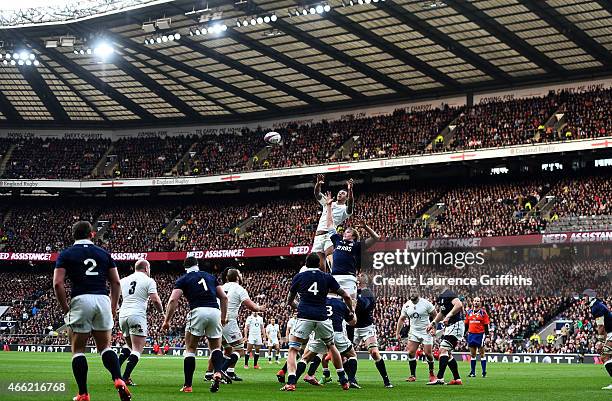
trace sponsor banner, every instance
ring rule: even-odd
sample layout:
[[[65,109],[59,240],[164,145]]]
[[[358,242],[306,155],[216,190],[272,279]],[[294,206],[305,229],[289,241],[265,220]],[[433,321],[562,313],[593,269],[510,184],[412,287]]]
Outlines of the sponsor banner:
[[[211,176],[185,177],[161,177],[145,179],[91,180],[76,181],[52,180],[0,180],[0,187],[11,188],[116,188],[139,187],[203,185],[224,182],[255,180],[330,173],[348,171],[355,171],[421,165],[437,164],[514,157],[529,155],[546,154],[612,148],[612,137],[590,139],[531,145],[524,145],[502,148],[455,152],[450,152],[371,160],[342,163],[335,163],[306,167],[279,169]]]
[[[462,249],[519,246],[532,246],[552,244],[566,244],[604,242],[612,242],[612,231],[593,231],[589,232],[575,232],[548,234],[539,234],[515,236],[457,238],[445,238],[399,241],[381,241],[369,248],[367,252],[374,252],[392,249],[407,249],[412,250],[435,249],[451,249],[458,248]],[[115,261],[134,261],[140,259],[155,261],[182,260],[189,255],[201,259],[245,258],[264,257],[306,255],[310,252],[311,246],[302,245],[298,246],[260,248],[246,248],[197,250],[174,252],[110,252]],[[0,252],[0,261],[53,261],[57,259],[58,253],[26,252]]]
[[[591,354],[585,354],[582,362],[578,354],[520,354],[486,353],[488,363],[538,363],[571,364],[583,363],[590,364],[601,364],[602,362],[599,355]],[[70,345],[9,344],[9,352],[71,352]],[[403,351],[381,351],[381,355],[384,360],[393,361],[408,361],[408,353]],[[182,356],[185,349],[171,347],[166,354],[170,356]],[[209,350],[206,348],[198,348],[196,352],[196,356],[203,357],[209,356]],[[464,361],[470,361],[470,355],[466,352],[455,352],[454,355],[461,358]],[[358,351],[357,354],[358,359],[372,359],[367,351]],[[97,349],[93,346],[86,346],[86,353],[92,354],[97,353]],[[152,347],[145,347],[143,351],[143,355],[154,355]],[[288,354],[287,350],[281,350],[281,358],[287,358]],[[122,347],[111,347],[115,352],[120,353]],[[262,350],[262,355],[266,354],[266,350]],[[161,351],[163,354],[163,347]]]
[[[112,258],[116,261],[135,261],[141,259],[152,261],[179,261],[183,260],[188,256],[193,256],[199,259],[247,258],[263,257],[286,256],[305,255],[310,252],[310,246],[292,246],[290,247],[250,248],[243,248],[220,250],[198,250],[175,252],[111,252]],[[59,253],[0,252],[0,261],[48,261],[53,262],[57,260]]]

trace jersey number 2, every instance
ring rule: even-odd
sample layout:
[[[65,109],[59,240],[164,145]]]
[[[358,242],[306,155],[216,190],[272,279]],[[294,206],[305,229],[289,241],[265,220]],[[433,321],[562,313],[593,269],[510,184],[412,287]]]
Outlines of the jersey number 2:
[[[85,266],[87,266],[88,267],[85,273],[87,275],[92,276],[96,276],[99,274],[95,269],[97,266],[97,264],[95,260],[93,259],[86,259],[84,262]]]
[[[319,291],[318,289],[317,282],[313,282],[311,286],[309,287],[307,291],[310,292],[316,296],[317,295]]]

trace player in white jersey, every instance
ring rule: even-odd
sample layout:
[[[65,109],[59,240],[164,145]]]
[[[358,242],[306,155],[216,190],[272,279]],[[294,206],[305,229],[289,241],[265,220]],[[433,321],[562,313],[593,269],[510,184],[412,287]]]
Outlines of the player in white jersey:
[[[133,370],[138,362],[144,347],[147,334],[147,306],[149,298],[153,304],[156,311],[163,314],[163,308],[161,300],[157,293],[157,287],[155,282],[150,276],[150,263],[142,259],[136,262],[134,266],[134,273],[120,280],[122,301],[119,313],[119,326],[127,343],[122,349],[119,359],[121,365],[127,360],[126,368],[123,374],[123,380],[129,385],[135,385],[130,377]]]
[[[324,175],[319,174],[314,188],[314,195],[316,199],[322,207],[322,212],[320,217],[311,251],[318,253],[320,260],[320,268],[324,271],[326,258],[329,259],[333,249],[333,245],[330,238],[329,228],[327,222],[327,204],[326,199],[321,191],[321,187],[324,182]],[[336,201],[331,204],[334,227],[338,226],[353,214],[354,207],[353,186],[353,181],[351,178],[347,183],[347,189],[340,190],[336,197]],[[329,263],[331,266],[331,259]]]
[[[431,302],[424,298],[419,297],[416,293],[412,293],[408,302],[404,304],[396,326],[396,338],[401,339],[405,322],[408,320],[409,325],[409,329],[407,337],[407,350],[409,354],[410,377],[405,381],[412,382],[416,382],[416,370],[417,364],[416,353],[421,343],[428,363],[430,381],[435,380],[434,369],[434,360],[432,352],[433,340],[433,336],[427,332],[427,327],[432,319],[435,317],[435,308]]]
[[[222,273],[222,278],[225,282],[222,287],[228,298],[227,324],[223,325],[223,344],[226,361],[223,369],[233,381],[242,381],[242,379],[235,374],[235,366],[237,362],[244,354],[244,339],[237,320],[240,308],[244,304],[250,311],[261,312],[266,310],[265,306],[259,305],[251,300],[249,295],[246,289],[242,287],[243,279],[241,272],[237,269],[233,268],[228,268]],[[205,376],[205,380],[212,380],[213,374],[213,366],[209,362],[209,366]]]
[[[263,319],[257,312],[253,312],[247,319],[245,323],[244,334],[247,339],[247,349],[245,355],[245,363],[244,368],[248,370],[248,365],[250,354],[253,351],[254,363],[254,369],[259,369],[258,361],[259,359],[261,347],[263,346],[264,330],[264,323]]]
[[[292,330],[292,328],[296,325],[297,321],[297,311],[294,312],[288,321],[286,325],[285,334],[282,340],[286,343],[288,343],[290,334]],[[279,383],[285,383],[285,377],[287,370],[287,363],[286,360],[283,366],[277,373],[276,376]],[[301,270],[306,269],[306,265],[299,271],[301,272],[305,270]]]
[[[272,359],[275,355],[275,360],[277,364],[279,363],[280,349],[280,340],[279,342],[280,326],[276,322],[276,321],[273,317],[268,324],[265,329],[265,333],[267,338],[268,352],[268,357],[269,363],[272,363]],[[274,351],[276,354],[274,355]]]

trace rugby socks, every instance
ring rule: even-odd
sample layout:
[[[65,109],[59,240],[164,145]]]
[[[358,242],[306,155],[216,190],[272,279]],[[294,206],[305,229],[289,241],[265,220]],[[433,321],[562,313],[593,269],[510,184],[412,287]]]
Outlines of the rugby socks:
[[[449,361],[449,356],[447,355],[441,355],[439,358],[439,368],[437,376],[438,379],[444,379],[444,377],[445,371]]]
[[[185,352],[184,361],[184,386],[188,387],[192,387],[193,375],[195,370],[196,364],[195,353],[191,353]]]
[[[216,349],[211,352],[210,358],[212,362],[214,369],[215,372],[219,372],[223,369],[224,365],[225,357],[224,359],[223,351],[220,349]]]
[[[110,348],[107,348],[101,352],[102,361],[105,367],[111,374],[112,380],[121,379],[121,374],[119,362],[117,354]]]
[[[273,358],[274,351],[269,351],[268,356],[268,361],[271,362],[272,362],[272,358]]]
[[[297,364],[296,375],[295,373],[296,379],[296,380],[303,374],[306,369],[306,363],[304,360],[300,360]]]
[[[121,351],[120,356],[119,354],[119,359],[120,367],[126,361],[131,353],[131,349],[126,346],[124,346]]]
[[[348,381],[346,376],[344,368],[342,368],[336,370],[339,380],[340,384],[343,384],[347,382]]]
[[[347,374],[349,382],[353,383],[356,382],[357,362],[357,361],[356,357],[352,357],[348,359],[344,365],[344,368]]]
[[[328,378],[329,376],[330,378],[331,374],[329,368],[323,368],[323,373],[324,377]]]
[[[416,358],[411,358],[409,359],[410,375],[416,377],[416,374],[417,362]]]
[[[426,360],[427,360],[429,371],[431,376],[432,374],[433,376],[434,368],[434,362],[433,357],[429,357],[429,355]]]
[[[240,356],[238,352],[233,352],[230,356],[230,357],[225,359],[225,363],[222,370],[229,372],[231,368],[232,372],[233,371],[233,367],[237,362]],[[232,368],[229,367],[232,366]]]
[[[608,360],[604,365],[609,375],[612,377],[612,359],[610,360]]]
[[[131,374],[133,370],[136,366],[139,361],[140,353],[135,351],[130,353],[132,354],[128,357],[128,361],[123,375],[123,379],[124,381],[130,378]]]
[[[254,352],[253,359],[254,357],[254,366],[257,366],[258,365],[258,361],[260,356],[259,352]]]
[[[316,355],[310,365],[308,370],[308,374],[309,376],[313,376],[315,375],[317,370],[321,363],[321,358],[317,355]]]
[[[82,353],[78,353],[73,355],[72,360],[72,368],[74,376],[78,386],[78,390],[79,394],[87,394],[87,384],[88,364],[85,355]]]
[[[375,362],[376,367],[385,384],[389,384],[389,380],[384,360],[381,357],[381,359]]]
[[[297,382],[297,378],[295,374],[289,374],[287,380],[287,384],[292,385],[290,384],[295,385]]]
[[[454,380],[459,380],[460,378],[460,376],[457,362],[455,358],[453,357],[451,357],[448,361],[448,367],[451,371],[453,375]]]
[[[249,358],[250,358],[250,354],[249,352],[245,352],[245,366],[248,366]]]
[[[481,358],[481,363],[482,373],[485,374],[486,374],[486,367],[487,363],[486,356],[483,358]]]
[[[471,370],[470,373],[471,375],[475,375],[476,363],[476,357],[472,357],[470,361]],[[481,362],[482,364],[482,359]],[[484,372],[484,367],[483,370]]]

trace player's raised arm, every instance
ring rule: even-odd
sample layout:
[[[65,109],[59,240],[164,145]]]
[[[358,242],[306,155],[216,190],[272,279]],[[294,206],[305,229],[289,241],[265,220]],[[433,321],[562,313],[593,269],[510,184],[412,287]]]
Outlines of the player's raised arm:
[[[352,215],[354,211],[354,203],[353,188],[353,184],[354,182],[352,178],[348,180],[347,185],[347,213],[348,215]]]
[[[333,202],[333,198],[331,194],[332,193],[328,191],[325,197],[325,201],[327,206],[326,211],[326,220],[327,230],[331,230],[335,229],[333,221],[332,209],[331,205]]]
[[[64,282],[65,282],[65,275],[66,271],[64,267],[59,267],[54,269],[53,284],[54,292],[59,305],[61,309],[63,314],[68,313],[70,308],[67,299],[67,295]]]
[[[323,197],[323,193],[322,195],[321,190],[322,185],[324,182],[324,175],[322,174],[318,174],[316,178],[316,182],[314,188],[314,195],[316,200],[320,202]]]
[[[373,245],[376,241],[380,240],[380,235],[377,233],[362,220],[357,218],[355,222],[355,227],[363,227],[364,230],[368,233],[369,237],[365,240],[365,244],[366,248],[367,248]]]
[[[216,295],[220,302],[221,320],[221,321],[224,326],[227,322],[227,313],[228,299],[226,294],[221,285],[216,286]]]
[[[183,293],[184,292],[180,289],[175,288],[172,292],[167,304],[165,318],[162,326],[162,330],[168,330],[170,322],[175,313],[178,306],[178,302]]]

